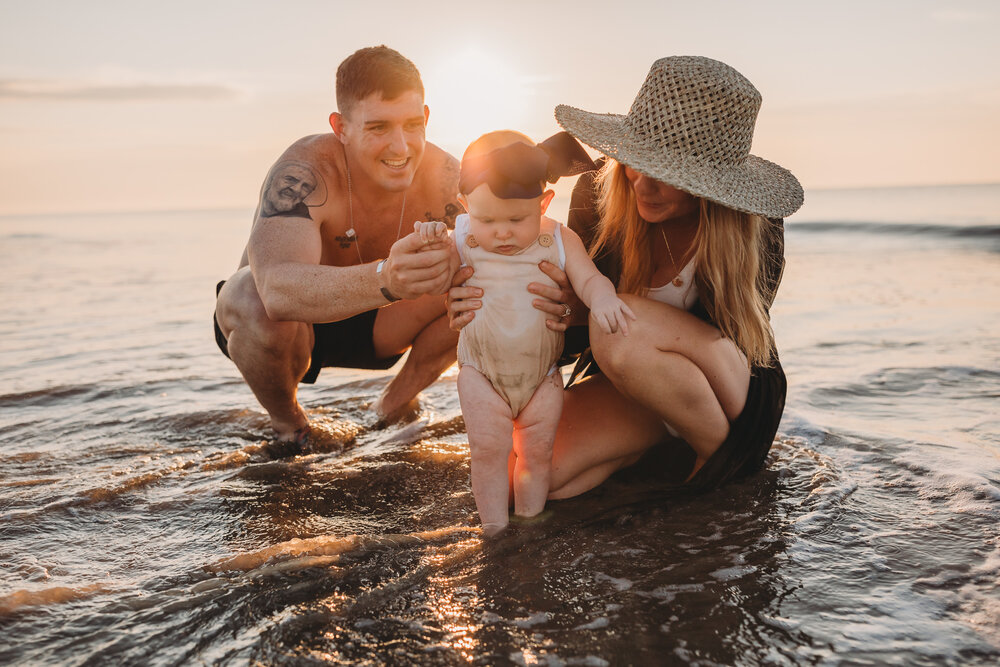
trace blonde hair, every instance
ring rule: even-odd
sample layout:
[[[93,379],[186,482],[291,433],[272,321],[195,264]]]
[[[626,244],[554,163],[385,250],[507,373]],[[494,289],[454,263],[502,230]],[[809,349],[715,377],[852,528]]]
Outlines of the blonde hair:
[[[766,367],[773,364],[774,339],[767,312],[764,279],[760,264],[760,256],[765,234],[771,233],[771,223],[759,216],[743,213],[703,199],[699,199],[699,224],[694,240],[695,279],[700,299],[716,327],[744,353],[751,366]],[[633,189],[625,174],[625,166],[609,158],[598,174],[597,183],[599,190],[597,205],[600,218],[598,233],[590,252],[593,258],[609,253],[620,258],[620,274],[617,287],[619,292],[646,296],[653,271],[653,265],[650,250],[654,228],[639,215]]]

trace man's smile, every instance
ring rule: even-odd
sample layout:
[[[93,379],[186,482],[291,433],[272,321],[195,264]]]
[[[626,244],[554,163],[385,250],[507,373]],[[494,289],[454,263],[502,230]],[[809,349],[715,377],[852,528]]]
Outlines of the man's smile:
[[[410,160],[410,158],[392,159],[385,158],[381,160],[383,164],[392,169],[402,169],[406,167]]]

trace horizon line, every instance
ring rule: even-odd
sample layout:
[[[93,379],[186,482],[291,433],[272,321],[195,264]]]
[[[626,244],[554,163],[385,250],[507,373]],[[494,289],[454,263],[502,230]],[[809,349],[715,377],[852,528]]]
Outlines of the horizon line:
[[[39,218],[66,215],[109,215],[191,213],[204,212],[209,213],[245,211],[253,211],[256,207],[256,203],[245,205],[236,205],[232,204],[205,206],[150,208],[92,209],[67,209],[46,211],[0,212],[0,219],[15,218]],[[894,190],[1000,186],[1000,181],[985,181],[979,182],[898,184],[892,185],[867,185],[820,187],[804,187],[805,192],[839,192],[873,190]]]

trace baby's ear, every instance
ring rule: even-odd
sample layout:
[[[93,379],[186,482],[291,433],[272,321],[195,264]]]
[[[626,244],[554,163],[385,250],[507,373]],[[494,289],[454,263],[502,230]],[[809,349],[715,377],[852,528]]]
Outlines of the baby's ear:
[[[541,210],[541,214],[544,215],[551,202],[555,195],[554,190],[549,189],[544,192],[541,198],[540,202]]]

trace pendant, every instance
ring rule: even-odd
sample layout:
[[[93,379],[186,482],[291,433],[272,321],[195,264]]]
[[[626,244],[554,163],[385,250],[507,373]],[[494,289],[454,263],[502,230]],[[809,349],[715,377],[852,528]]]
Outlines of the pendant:
[[[335,236],[335,240],[339,243],[341,248],[345,249],[350,247],[353,244],[358,242],[355,230],[352,226],[342,235]]]
[[[682,278],[678,276],[674,278],[672,282],[675,286],[679,287],[683,286],[684,282]]]

